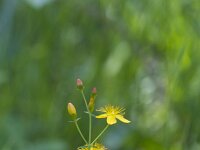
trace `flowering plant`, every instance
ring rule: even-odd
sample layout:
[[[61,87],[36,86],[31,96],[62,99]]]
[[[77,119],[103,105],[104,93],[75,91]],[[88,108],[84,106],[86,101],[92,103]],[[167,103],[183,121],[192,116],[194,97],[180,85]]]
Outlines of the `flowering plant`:
[[[84,92],[84,89],[83,82],[79,79],[78,78],[76,82],[77,86],[77,87],[80,91],[84,101],[88,115],[89,119],[89,124],[88,139],[87,141],[81,130],[78,124],[78,120],[81,118],[77,118],[77,114],[75,106],[71,103],[69,102],[67,106],[67,108],[68,112],[72,119],[72,121],[75,125],[80,135],[85,143],[85,145],[83,146],[78,147],[77,150],[107,150],[107,149],[104,145],[97,143],[97,141],[100,137],[107,129],[110,126],[117,123],[117,119],[124,123],[130,123],[130,121],[124,118],[125,110],[124,108],[121,108],[117,106],[107,105],[96,110],[101,112],[104,113],[96,116],[94,114],[92,114],[94,110],[95,101],[96,97],[96,92],[97,94],[96,88],[93,88],[90,96],[89,103],[88,102],[86,99]],[[107,125],[106,126],[94,140],[92,141],[91,137],[92,133],[92,116],[95,116],[95,118],[99,119],[100,118],[106,118]]]

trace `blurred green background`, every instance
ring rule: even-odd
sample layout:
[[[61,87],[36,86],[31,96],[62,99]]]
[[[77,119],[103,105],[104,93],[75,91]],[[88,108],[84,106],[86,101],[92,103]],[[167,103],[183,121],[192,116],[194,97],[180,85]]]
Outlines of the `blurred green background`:
[[[111,150],[200,150],[200,46],[200,0],[194,0],[63,0],[0,0],[0,150],[74,150],[83,143],[73,124],[69,123],[70,119],[66,111],[66,104],[70,101],[74,103],[81,118],[80,123],[85,135],[87,130],[87,115],[82,113],[85,109],[80,93],[76,88],[75,82],[78,77],[84,81],[86,95],[89,96],[92,88],[96,85],[98,93],[96,106],[99,107],[108,104],[120,105],[126,108],[126,117],[133,122],[128,125],[121,123],[112,126],[99,141]],[[98,134],[105,124],[105,120],[95,121],[94,136]]]

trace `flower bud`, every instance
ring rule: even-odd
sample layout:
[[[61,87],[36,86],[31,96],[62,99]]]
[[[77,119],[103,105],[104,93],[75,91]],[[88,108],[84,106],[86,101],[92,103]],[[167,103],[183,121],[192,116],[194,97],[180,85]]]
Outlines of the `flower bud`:
[[[92,96],[95,97],[96,97],[96,93],[97,93],[96,87],[95,86],[92,90]]]
[[[82,80],[78,79],[76,81],[77,88],[80,90],[83,90],[83,84]]]
[[[69,115],[73,118],[71,119],[75,119],[77,116],[76,109],[72,103],[68,103],[68,106],[67,107]]]
[[[97,92],[95,86],[92,90],[92,92],[90,98],[89,104],[88,104],[90,112],[93,112],[94,110],[95,101],[96,95]]]
[[[90,100],[88,105],[90,112],[92,112],[94,111],[94,97],[92,96],[91,95]]]

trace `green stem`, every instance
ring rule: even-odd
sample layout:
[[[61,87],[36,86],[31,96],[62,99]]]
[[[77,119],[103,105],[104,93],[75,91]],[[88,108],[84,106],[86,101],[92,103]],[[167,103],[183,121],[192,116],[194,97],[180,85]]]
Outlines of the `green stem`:
[[[89,144],[91,144],[91,140],[92,128],[92,119],[90,111],[89,114]],[[88,149],[90,150],[90,148]]]
[[[91,121],[92,117],[91,119],[91,113],[89,111],[89,143],[91,143],[91,136],[92,124],[92,119]]]
[[[75,123],[75,124],[78,131],[85,143],[88,144],[87,140],[86,140],[81,131],[77,122],[76,120]]]
[[[100,136],[104,133],[109,126],[108,124],[102,131],[95,139],[91,144],[92,145],[97,141]]]
[[[81,90],[81,93],[85,103],[89,116],[89,147],[91,143],[91,138],[92,126],[92,122],[91,113],[88,106],[87,101],[84,94],[83,90]],[[90,150],[90,146],[89,149]]]
[[[86,108],[89,114],[89,109],[86,98],[85,97],[83,90],[81,90],[81,93],[86,106]]]

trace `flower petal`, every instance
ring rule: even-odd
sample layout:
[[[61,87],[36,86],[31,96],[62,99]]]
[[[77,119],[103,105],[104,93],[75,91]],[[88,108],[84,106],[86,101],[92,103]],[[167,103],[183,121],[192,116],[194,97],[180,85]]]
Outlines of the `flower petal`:
[[[110,115],[112,116],[108,116],[107,119],[107,123],[110,125],[115,124],[117,121],[115,117],[116,116]]]
[[[96,110],[96,111],[105,112],[106,112],[106,111],[104,107],[100,107],[102,108]]]
[[[107,116],[107,114],[103,114],[96,116],[96,118],[106,118]]]
[[[121,115],[116,115],[116,118],[125,123],[129,123],[132,122],[126,119]]]

